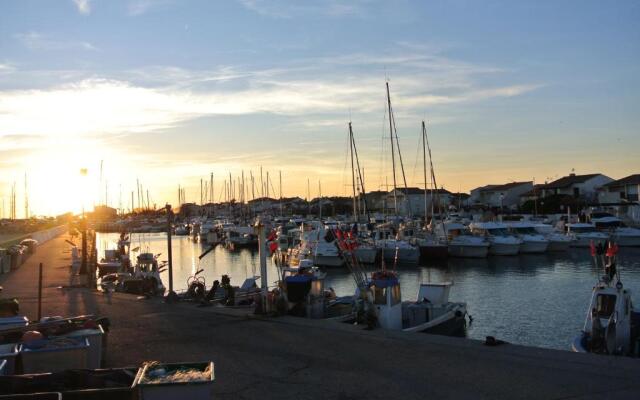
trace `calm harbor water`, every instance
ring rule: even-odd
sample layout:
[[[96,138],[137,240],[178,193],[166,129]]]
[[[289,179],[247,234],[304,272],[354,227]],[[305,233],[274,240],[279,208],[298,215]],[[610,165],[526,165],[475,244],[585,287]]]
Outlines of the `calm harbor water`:
[[[466,301],[468,310],[474,320],[467,330],[467,337],[478,339],[491,335],[512,343],[568,350],[572,339],[582,326],[593,286],[602,272],[595,269],[588,249],[572,249],[567,253],[500,257],[492,257],[485,259],[450,259],[443,264],[402,267],[398,268],[404,299],[415,299],[419,283],[430,281],[452,281],[451,301]],[[245,278],[260,274],[258,253],[247,249],[231,252],[220,246],[199,261],[198,257],[206,247],[191,241],[186,236],[172,237],[174,273],[174,289],[185,289],[188,277],[198,269],[202,269],[208,286],[224,274],[229,274],[233,284],[240,285]],[[621,248],[619,254],[619,266],[625,286],[631,289],[636,309],[640,303],[640,248]],[[131,234],[131,249],[138,247],[144,252],[162,253],[159,260],[167,260],[166,235],[162,233]],[[346,270],[328,270],[326,286],[333,287],[338,295],[352,294],[355,289],[354,281]],[[115,248],[118,234],[98,234],[99,255],[106,248]],[[270,286],[277,280],[277,270],[268,258],[268,274]],[[168,286],[167,272],[162,275],[163,282]]]

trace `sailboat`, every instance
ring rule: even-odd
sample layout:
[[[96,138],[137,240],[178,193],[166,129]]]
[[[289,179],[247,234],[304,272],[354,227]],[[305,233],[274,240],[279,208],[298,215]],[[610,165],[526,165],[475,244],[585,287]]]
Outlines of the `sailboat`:
[[[425,262],[431,260],[439,260],[446,259],[448,255],[447,245],[439,242],[430,230],[427,230],[428,218],[427,195],[428,191],[427,186],[426,157],[428,148],[431,179],[433,183],[433,188],[430,192],[431,196],[430,202],[431,208],[431,217],[430,226],[435,227],[435,212],[434,204],[436,200],[438,204],[438,208],[440,208],[440,204],[432,159],[430,146],[429,146],[425,122],[423,119],[422,126],[423,162],[424,186],[424,226],[418,237],[414,240],[419,249],[421,262]]]
[[[418,263],[420,254],[419,249],[411,244],[407,241],[393,235],[397,230],[396,226],[391,226],[380,226],[374,234],[375,242],[377,248],[382,254],[384,260],[391,263],[409,263],[414,264]],[[394,143],[395,121],[393,115],[393,110],[391,105],[389,83],[386,82],[387,101],[388,107],[391,148],[393,179],[393,192],[395,219],[398,220],[397,188],[396,175],[395,148],[398,144],[398,154],[404,182],[405,190],[407,190],[406,178],[402,161],[397,134],[397,131],[395,135],[395,146]],[[410,202],[406,203],[410,208]],[[389,230],[393,233],[389,236]],[[408,210],[409,214],[412,212]]]

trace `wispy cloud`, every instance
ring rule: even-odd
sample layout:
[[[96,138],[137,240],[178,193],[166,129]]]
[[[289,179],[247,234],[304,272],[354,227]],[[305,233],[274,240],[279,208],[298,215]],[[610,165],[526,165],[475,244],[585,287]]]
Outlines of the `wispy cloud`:
[[[78,10],[79,13],[87,15],[91,13],[91,0],[72,0]]]
[[[157,7],[169,5],[172,1],[170,0],[131,0],[128,4],[127,8],[127,12],[129,16],[138,16],[146,13],[152,9]]]
[[[0,63],[0,74],[6,74],[11,73],[15,71],[15,67],[12,65],[8,63]]]
[[[352,112],[373,117],[384,111],[384,71],[391,71],[392,96],[395,108],[405,115],[420,115],[429,108],[518,96],[538,89],[542,85],[534,83],[483,84],[482,75],[491,74],[491,82],[504,71],[496,67],[470,64],[429,53],[418,55],[407,52],[375,57],[364,53],[346,57],[331,57],[292,61],[286,67],[254,69],[246,66],[225,66],[204,70],[156,66],[99,77],[91,74],[80,78],[72,74],[73,80],[38,89],[0,91],[0,124],[3,128],[2,134],[84,135],[127,134],[165,129],[205,116],[226,115],[271,114],[285,116],[291,128],[318,130],[340,126],[338,121]]]
[[[312,0],[306,1],[284,0],[237,0],[247,9],[264,16],[279,18],[293,18],[298,16],[311,15],[320,15],[336,17],[353,16],[364,16],[366,12],[363,6],[370,1],[364,0],[355,0],[351,1],[335,0]]]
[[[52,51],[61,50],[97,50],[97,48],[90,43],[85,41],[65,40],[59,40],[51,38],[38,32],[30,31],[30,32],[14,34],[14,37],[21,42],[27,47],[32,50],[48,50]]]

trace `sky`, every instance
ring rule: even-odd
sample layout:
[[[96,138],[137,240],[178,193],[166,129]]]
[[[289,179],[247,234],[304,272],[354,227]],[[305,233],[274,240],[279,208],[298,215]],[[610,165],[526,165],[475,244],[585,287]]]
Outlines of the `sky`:
[[[249,198],[260,195],[260,169],[270,174],[269,195],[279,196],[281,173],[283,196],[351,195],[348,124],[351,120],[367,191],[384,189],[393,185],[385,84],[388,80],[407,184],[423,187],[421,120],[426,121],[438,185],[456,193],[484,185],[526,180],[542,183],[571,173],[601,172],[615,179],[639,172],[640,124],[640,1],[489,1],[190,0],[25,0],[0,2],[0,195],[4,203],[0,213],[7,217],[12,184],[16,184],[18,217],[24,214],[25,173],[31,215],[53,215],[107,201],[110,206],[128,208],[138,180],[157,206],[178,202],[178,185],[186,189],[186,200],[200,202],[200,181],[214,174],[214,201],[224,200],[224,179],[245,177],[249,193],[251,173],[257,186]],[[403,184],[398,165],[398,185]]]

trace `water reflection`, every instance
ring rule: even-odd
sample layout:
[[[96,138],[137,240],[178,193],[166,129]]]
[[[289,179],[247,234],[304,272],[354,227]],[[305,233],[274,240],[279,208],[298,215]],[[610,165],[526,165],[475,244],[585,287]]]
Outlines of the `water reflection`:
[[[451,300],[465,301],[475,322],[468,328],[468,337],[482,339],[488,334],[510,342],[568,350],[573,337],[582,327],[591,289],[601,273],[594,268],[588,249],[573,249],[568,252],[479,259],[451,259],[447,262],[417,266],[398,266],[404,299],[415,299],[420,282],[452,281]],[[229,274],[233,283],[240,284],[248,277],[260,274],[258,252],[246,249],[230,252],[219,246],[201,260],[197,258],[206,248],[200,244],[191,242],[187,237],[174,237],[172,243],[174,267],[174,283],[176,290],[185,289],[188,277],[199,269],[204,269],[203,275],[208,285],[223,274]],[[618,259],[624,284],[633,291],[634,301],[640,306],[640,248],[622,248]],[[166,260],[166,236],[162,234],[133,234],[131,248],[161,254],[160,259]],[[332,287],[340,295],[352,294],[356,285],[347,269],[330,269],[325,286]],[[115,248],[117,234],[100,234],[97,238],[101,253],[104,248]],[[268,276],[270,284],[277,280],[276,267],[268,260]],[[168,285],[167,271],[161,276]]]

